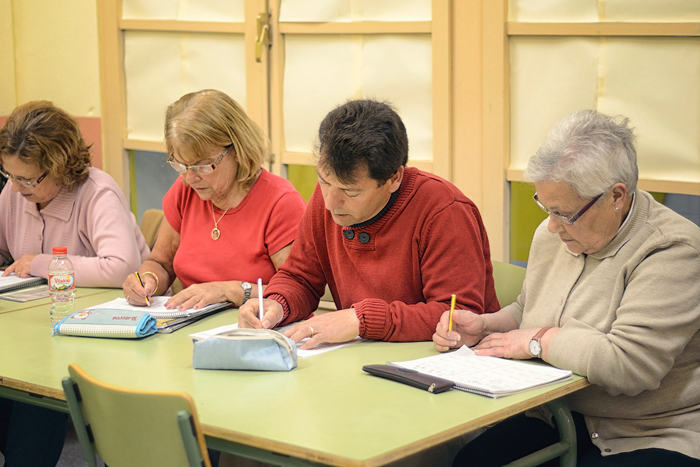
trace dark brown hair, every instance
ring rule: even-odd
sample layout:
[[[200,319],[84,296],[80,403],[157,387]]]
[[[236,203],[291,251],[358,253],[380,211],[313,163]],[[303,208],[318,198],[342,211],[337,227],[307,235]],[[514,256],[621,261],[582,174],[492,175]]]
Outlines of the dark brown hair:
[[[343,183],[351,183],[356,181],[359,171],[366,167],[371,178],[382,184],[398,171],[401,166],[405,166],[408,160],[408,140],[405,127],[400,117],[389,104],[373,100],[351,100],[329,112],[320,125],[317,153],[319,166],[331,172]]]

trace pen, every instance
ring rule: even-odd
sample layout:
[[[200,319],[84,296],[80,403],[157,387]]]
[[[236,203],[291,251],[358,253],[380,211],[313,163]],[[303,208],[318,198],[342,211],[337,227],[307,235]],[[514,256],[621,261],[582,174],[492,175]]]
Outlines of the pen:
[[[456,296],[457,295],[453,294],[451,296],[451,302],[449,318],[449,323],[448,332],[452,332],[453,314],[455,308]]]
[[[257,282],[258,286],[259,310],[259,318],[262,324],[263,316],[263,289],[262,280],[260,277]]]
[[[139,282],[142,287],[144,287],[144,285],[138,271],[137,272],[136,270],[135,275]],[[150,302],[148,296],[146,296],[145,299],[147,306],[150,306]]]

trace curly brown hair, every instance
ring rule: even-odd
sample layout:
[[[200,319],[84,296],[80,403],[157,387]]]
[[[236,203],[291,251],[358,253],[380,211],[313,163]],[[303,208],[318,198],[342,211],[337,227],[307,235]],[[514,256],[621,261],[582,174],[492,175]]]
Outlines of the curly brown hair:
[[[56,180],[69,191],[73,191],[77,185],[88,179],[91,162],[89,150],[91,146],[86,145],[76,120],[63,110],[55,106],[50,101],[32,101],[15,108],[0,131],[0,162],[3,157],[18,156],[24,163],[36,165]]]

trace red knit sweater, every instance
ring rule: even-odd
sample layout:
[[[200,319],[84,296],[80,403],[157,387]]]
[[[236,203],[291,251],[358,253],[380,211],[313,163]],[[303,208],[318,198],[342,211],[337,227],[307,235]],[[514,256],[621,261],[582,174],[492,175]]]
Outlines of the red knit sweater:
[[[477,313],[494,312],[500,308],[495,293],[487,234],[476,206],[452,184],[438,177],[413,168],[407,168],[395,202],[383,216],[368,226],[353,229],[337,225],[325,207],[318,185],[301,221],[289,258],[271,280],[265,295],[281,303],[285,313],[283,324],[306,318],[315,310],[327,282],[338,309],[354,308],[360,322],[360,337],[388,341],[430,341],[442,313],[449,308],[451,294],[457,294],[457,309],[469,309]]]

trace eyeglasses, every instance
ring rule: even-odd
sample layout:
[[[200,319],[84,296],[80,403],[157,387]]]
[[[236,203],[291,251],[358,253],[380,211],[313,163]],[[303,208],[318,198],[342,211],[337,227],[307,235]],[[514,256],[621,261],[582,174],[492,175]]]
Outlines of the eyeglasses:
[[[225,155],[229,152],[232,146],[230,145],[224,148],[224,152],[220,155],[216,159],[213,164],[195,165],[188,165],[175,161],[172,155],[167,160],[168,164],[177,172],[182,174],[186,173],[188,169],[195,173],[202,175],[208,174],[214,171],[220,163]]]
[[[570,217],[563,216],[557,213],[552,212],[539,201],[537,193],[535,193],[533,198],[537,205],[545,212],[549,215],[571,226],[577,220],[591,207],[595,204],[594,203],[605,193],[602,193],[595,197],[580,210],[577,213]]]
[[[30,188],[34,188],[46,178],[48,174],[48,171],[45,172],[40,176],[34,182],[23,180],[19,180],[5,171],[4,166],[0,165],[0,174],[6,178],[19,185]]]

